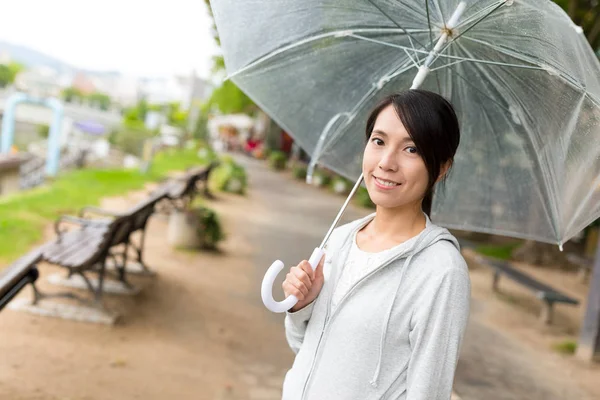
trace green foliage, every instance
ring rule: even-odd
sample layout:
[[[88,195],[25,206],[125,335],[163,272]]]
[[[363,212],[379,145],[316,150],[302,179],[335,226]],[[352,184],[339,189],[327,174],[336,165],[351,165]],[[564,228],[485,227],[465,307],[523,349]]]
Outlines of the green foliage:
[[[199,219],[198,235],[200,236],[203,248],[210,249],[216,249],[217,244],[226,238],[219,218],[215,211],[206,207],[199,207],[192,210],[192,211]]]
[[[510,260],[512,253],[515,249],[521,245],[521,242],[514,242],[514,243],[499,245],[486,245],[478,246],[475,250],[479,253],[485,256],[502,260]]]
[[[188,113],[180,109],[180,103],[176,102],[167,104],[167,120],[169,125],[174,126],[185,129],[187,127],[187,123]]]
[[[107,95],[103,93],[96,92],[91,94],[87,98],[93,106],[96,106],[102,110],[108,110],[111,104],[111,98]]]
[[[307,170],[308,169],[304,166],[294,166],[292,170],[292,174],[294,177],[295,178],[303,180],[306,178]]]
[[[233,161],[230,157],[223,157],[220,162],[219,166],[211,173],[209,185],[214,190],[234,193],[239,194],[244,194],[247,187],[247,175],[245,169],[241,166]]]
[[[576,351],[578,346],[576,341],[572,340],[566,340],[561,342],[560,342],[553,345],[553,349],[561,353],[566,354],[574,354]]]
[[[370,197],[366,188],[361,186],[357,191],[354,196],[355,200],[356,203],[361,206],[367,208],[375,209],[376,208],[375,204],[371,201]]]
[[[7,64],[0,64],[0,89],[10,84],[14,83],[14,81],[19,72],[20,72],[25,68],[20,64],[15,62],[11,62]]]
[[[268,155],[269,164],[273,169],[278,170],[282,170],[286,168],[287,160],[287,156],[284,152],[280,151],[273,151]]]
[[[109,142],[113,144],[117,148],[125,153],[134,155],[140,157],[142,156],[144,144],[145,141],[155,137],[155,133],[145,128],[143,124],[138,121],[132,121],[122,128],[112,132],[109,138]]]
[[[219,87],[214,90],[208,102],[210,108],[216,107],[222,114],[241,113],[251,113],[257,108],[252,101],[231,81],[227,80]]]
[[[98,204],[101,198],[123,194],[131,190],[141,189],[145,183],[162,179],[171,171],[185,169],[192,166],[205,165],[205,161],[199,158],[196,149],[177,150],[176,148],[156,154],[150,174],[142,174],[136,169],[125,170],[121,169],[87,169],[72,171],[60,175],[55,181],[40,187],[0,198],[0,262],[8,263],[22,255],[32,246],[43,239],[44,227],[62,214],[74,214],[83,206]]]
[[[49,137],[49,133],[50,129],[49,125],[45,124],[40,124],[38,125],[37,126],[37,131],[39,136],[46,139],[47,138]]]
[[[76,88],[72,87],[69,87],[62,90],[61,96],[65,102],[69,103],[71,102],[78,101],[78,102],[82,101],[85,97],[85,95],[80,91]]]

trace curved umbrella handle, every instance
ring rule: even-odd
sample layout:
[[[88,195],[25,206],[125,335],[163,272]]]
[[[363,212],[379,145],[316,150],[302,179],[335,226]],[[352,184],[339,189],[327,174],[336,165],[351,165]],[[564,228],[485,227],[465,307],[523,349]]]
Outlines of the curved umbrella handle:
[[[262,281],[261,294],[264,305],[272,312],[280,313],[290,310],[299,300],[293,295],[288,296],[286,299],[280,302],[275,301],[272,294],[272,290],[275,279],[284,266],[283,262],[277,259],[268,269]],[[311,267],[315,270],[325,253],[321,248],[315,248],[309,260]]]

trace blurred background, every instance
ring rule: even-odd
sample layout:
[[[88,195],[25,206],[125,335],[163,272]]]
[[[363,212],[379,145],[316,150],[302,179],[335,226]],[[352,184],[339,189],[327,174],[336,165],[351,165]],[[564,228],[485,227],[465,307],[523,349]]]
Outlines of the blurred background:
[[[310,186],[304,182],[310,156],[226,76],[209,0],[123,1],[22,0],[3,4],[0,14],[0,329],[0,399],[280,399],[281,384],[294,356],[284,340],[283,317],[265,310],[258,290],[264,272],[277,256],[290,266],[305,258],[320,241],[354,183],[325,168],[318,168]],[[473,312],[455,382],[456,399],[600,399],[600,261],[597,257],[600,221],[594,221],[560,250],[554,245],[474,232],[453,231],[461,239],[473,282]],[[596,0],[565,0],[557,2],[579,27],[600,57],[600,3]],[[347,221],[374,212],[366,189],[360,188],[343,220]],[[282,298],[282,291],[275,285],[275,298]]]

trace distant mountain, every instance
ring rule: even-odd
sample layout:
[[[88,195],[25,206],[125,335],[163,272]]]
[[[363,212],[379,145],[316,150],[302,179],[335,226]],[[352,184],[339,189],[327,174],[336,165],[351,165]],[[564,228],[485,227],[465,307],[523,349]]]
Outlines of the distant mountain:
[[[3,41],[0,40],[0,54],[5,52],[9,54],[12,59],[25,65],[30,67],[39,66],[45,66],[56,70],[61,73],[83,72],[89,75],[120,75],[120,71],[93,71],[75,67],[55,57],[49,55],[37,50],[24,46]]]

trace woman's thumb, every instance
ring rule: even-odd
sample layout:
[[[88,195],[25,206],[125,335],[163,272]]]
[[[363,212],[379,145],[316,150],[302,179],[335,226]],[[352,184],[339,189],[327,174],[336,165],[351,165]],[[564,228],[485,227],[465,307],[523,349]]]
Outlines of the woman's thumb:
[[[326,257],[326,255],[324,254],[321,259],[315,270],[315,277],[323,277],[323,272],[324,264]]]

